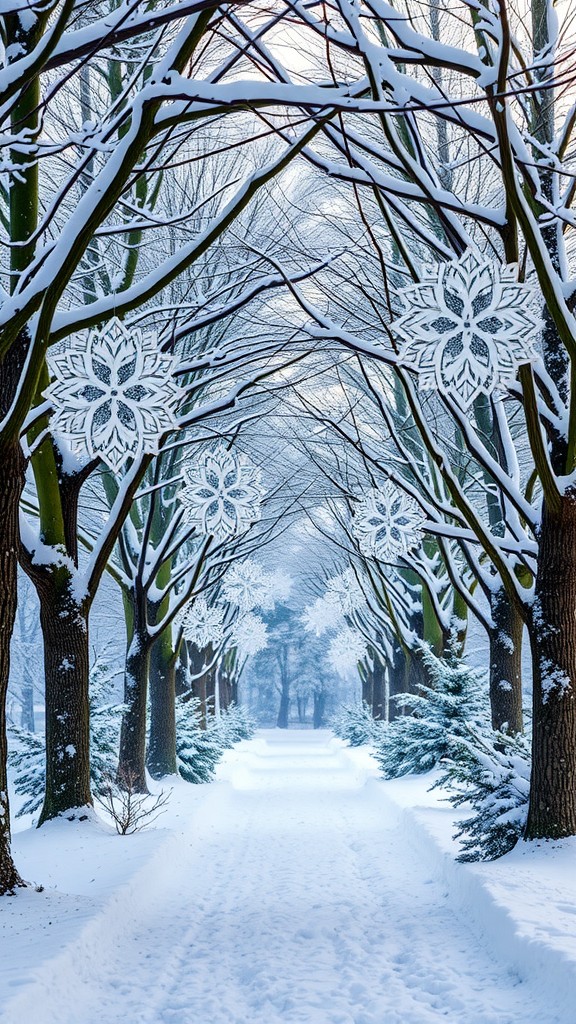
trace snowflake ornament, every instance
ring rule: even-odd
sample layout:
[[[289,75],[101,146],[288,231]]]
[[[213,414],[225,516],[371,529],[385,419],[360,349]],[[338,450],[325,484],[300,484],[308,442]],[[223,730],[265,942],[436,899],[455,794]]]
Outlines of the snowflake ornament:
[[[268,633],[266,623],[258,616],[250,612],[237,621],[231,633],[231,640],[238,649],[241,660],[255,655],[268,646]]]
[[[271,593],[271,578],[258,563],[251,559],[247,559],[243,562],[233,564],[227,572],[222,584],[222,594],[226,601],[236,606],[243,612],[248,612],[255,608],[266,610],[272,609],[274,605],[274,599]]]
[[[422,527],[426,518],[417,503],[413,498],[397,488],[391,481],[386,481],[382,488],[370,490],[366,496],[358,502],[353,522],[353,531],[363,554],[383,560],[403,556],[410,550],[419,546],[422,536]]]
[[[224,637],[224,611],[215,606],[209,606],[204,597],[197,597],[188,607],[182,617],[182,628],[185,639],[194,644],[200,651],[210,644],[217,645]]]
[[[342,615],[350,615],[365,603],[365,598],[354,571],[352,567],[348,567],[344,572],[328,580],[325,595],[325,600],[338,608]]]
[[[316,599],[314,603],[305,607],[303,615],[301,620],[306,632],[314,633],[318,638],[325,633],[338,627],[342,624],[343,615],[339,606],[333,602],[328,601],[325,596]]]
[[[260,516],[260,509],[264,491],[262,487],[260,470],[245,456],[233,453],[222,446],[205,454],[202,462],[183,468],[186,483],[179,493],[179,500],[185,511],[186,520],[204,535],[212,535],[219,543],[245,532]]]
[[[355,630],[345,627],[334,638],[330,643],[328,649],[328,661],[335,672],[342,677],[348,677],[356,673],[358,664],[367,654],[367,645],[363,637]]]
[[[469,249],[460,259],[424,269],[421,282],[399,291],[405,310],[393,325],[394,331],[403,342],[399,357],[400,364],[416,370],[422,389],[435,389],[451,398],[466,411],[480,394],[489,395],[496,389],[513,381],[520,365],[530,362],[538,356],[532,345],[542,326],[541,319],[533,309],[535,289],[517,280],[517,267],[513,265],[502,266]]]
[[[114,317],[101,329],[95,330],[77,338],[73,347],[49,356],[49,368],[54,380],[43,394],[54,405],[51,426],[54,434],[67,442],[76,455],[90,459],[99,458],[114,472],[118,472],[130,457],[134,459],[144,454],[157,454],[160,437],[167,431],[177,429],[176,408],[182,393],[173,376],[176,364],[175,356],[159,351],[156,335],[130,328]]]

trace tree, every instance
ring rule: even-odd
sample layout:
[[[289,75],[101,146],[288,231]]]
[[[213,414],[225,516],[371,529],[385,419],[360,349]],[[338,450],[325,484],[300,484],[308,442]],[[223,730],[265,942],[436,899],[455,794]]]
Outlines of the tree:
[[[534,681],[533,764],[527,838],[569,835],[576,833],[576,702],[570,698],[576,679],[575,605],[576,497],[572,484],[576,448],[570,366],[574,358],[573,283],[570,259],[574,189],[570,159],[574,118],[562,92],[571,75],[564,72],[567,43],[552,5],[533,0],[531,30],[502,2],[494,9],[464,3],[437,15],[427,32],[417,3],[407,3],[400,11],[385,4],[354,5],[338,2],[341,20],[326,21],[299,5],[298,15],[328,43],[336,63],[351,53],[365,73],[372,98],[380,100],[381,108],[360,125],[349,114],[324,129],[330,152],[306,151],[309,162],[350,184],[380,267],[378,340],[339,316],[337,303],[327,312],[301,292],[293,292],[313,324],[311,336],[343,346],[389,367],[402,389],[409,410],[450,506],[437,499],[430,534],[457,536],[480,575],[485,564],[529,630]],[[465,491],[451,466],[450,449],[428,410],[428,390],[433,387],[430,405],[450,417],[500,508],[500,528],[486,516],[485,500]],[[447,375],[428,375],[406,338],[409,332],[422,345],[441,334],[436,366],[447,365]],[[440,306],[425,300],[444,280],[453,308],[439,327]],[[474,315],[476,354],[463,316],[464,294],[479,296]],[[503,287],[516,296],[512,323],[497,305]],[[541,354],[521,340],[532,337],[537,315],[541,316]],[[438,168],[438,139],[443,138],[453,161]],[[409,329],[407,318],[418,304],[430,313]],[[482,333],[482,311],[489,308],[495,322]],[[481,419],[485,408],[489,417],[488,430]],[[458,274],[468,290],[456,286]]]

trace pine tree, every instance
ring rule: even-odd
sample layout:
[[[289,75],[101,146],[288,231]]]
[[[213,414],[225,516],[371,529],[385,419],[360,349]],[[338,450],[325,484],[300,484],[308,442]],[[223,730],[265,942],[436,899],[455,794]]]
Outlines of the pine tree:
[[[350,746],[359,746],[378,742],[381,734],[382,724],[375,721],[369,706],[364,702],[352,704],[341,705],[333,717],[331,727],[336,736],[348,742]]]
[[[106,664],[97,660],[90,671],[90,774],[93,791],[97,794],[102,791],[107,780],[114,774],[117,763],[120,721],[123,706],[116,701],[111,700],[114,688],[115,672]],[[10,730],[11,744],[9,763],[15,773],[14,784],[15,791],[27,798],[16,815],[36,814],[42,805],[44,797],[46,752],[44,735],[13,726]]]
[[[465,804],[471,805],[474,813],[459,823],[454,837],[461,840],[462,851],[457,859],[464,862],[496,859],[511,850],[524,832],[527,816],[530,785],[530,743],[522,734],[511,736],[485,728],[468,726],[465,735],[453,740],[450,756],[443,763],[441,777],[435,785],[449,789],[451,803],[455,808]]]
[[[206,730],[201,729],[202,714],[200,702],[196,699],[188,700],[178,697],[176,705],[177,740],[177,753],[179,774],[188,782],[196,784],[210,782],[214,777],[216,766],[222,757],[225,747],[218,725],[211,721]]]
[[[393,698],[405,713],[383,726],[379,733],[379,741],[376,747],[375,756],[385,778],[395,778],[411,773],[419,774],[429,771],[450,753],[454,738],[465,734],[468,723],[482,720],[487,714],[486,682],[482,673],[469,667],[459,657],[438,658],[428,648],[424,648],[421,654],[432,686],[420,685],[418,694],[402,694]]]

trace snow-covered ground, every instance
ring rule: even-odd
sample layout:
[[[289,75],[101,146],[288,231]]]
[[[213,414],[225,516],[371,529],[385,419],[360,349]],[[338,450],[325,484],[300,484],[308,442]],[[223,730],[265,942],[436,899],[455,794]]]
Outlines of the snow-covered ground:
[[[0,904],[0,1019],[3,1024],[343,1024],[521,1024],[571,1024],[575,1020],[572,993],[576,984],[576,890],[573,843],[538,848],[527,845],[496,864],[469,867],[455,864],[448,850],[451,812],[428,795],[422,779],[387,783],[378,780],[367,752],[349,750],[327,732],[270,731],[228,753],[215,784],[195,788],[176,781],[167,812],[154,829],[123,839],[95,822],[59,822],[14,836],[17,862],[25,876],[45,885],[44,892],[24,891]]]

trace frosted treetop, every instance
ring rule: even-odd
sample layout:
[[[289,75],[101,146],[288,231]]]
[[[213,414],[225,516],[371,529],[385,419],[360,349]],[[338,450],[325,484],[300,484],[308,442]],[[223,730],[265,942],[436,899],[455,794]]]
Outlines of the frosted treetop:
[[[54,434],[67,442],[75,454],[91,459],[100,458],[114,473],[120,471],[128,459],[158,452],[159,440],[164,433],[177,427],[176,410],[181,391],[173,377],[176,361],[173,355],[161,352],[155,335],[130,328],[114,317],[102,328],[77,337],[72,346],[61,352],[49,354],[49,368],[54,380],[43,394],[54,405],[51,426]]]
[[[513,265],[502,266],[469,249],[460,259],[425,268],[420,282],[399,291],[405,312],[393,323],[393,329],[403,342],[400,354],[400,363],[418,372],[420,388],[432,389],[452,398],[462,409],[467,410],[480,394],[489,395],[497,388],[513,381],[519,366],[535,359],[534,341],[541,328],[540,317],[533,311],[534,289],[517,281],[517,267]]]

